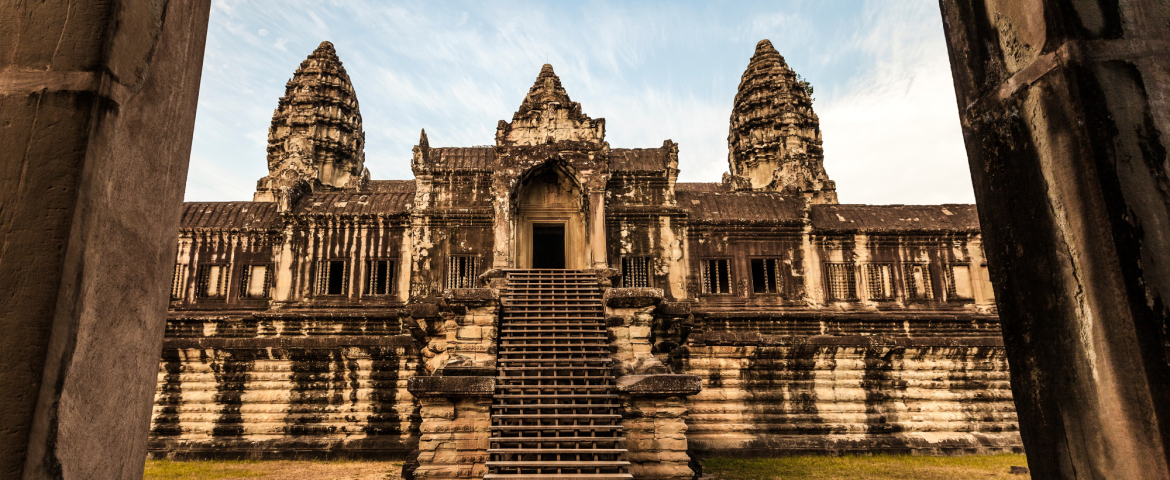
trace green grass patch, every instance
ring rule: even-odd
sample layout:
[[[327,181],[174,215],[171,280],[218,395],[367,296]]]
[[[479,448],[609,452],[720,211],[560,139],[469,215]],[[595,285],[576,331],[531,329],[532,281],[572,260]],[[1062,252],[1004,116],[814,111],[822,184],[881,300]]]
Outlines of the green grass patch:
[[[152,480],[192,480],[240,478],[257,478],[265,476],[259,461],[248,460],[232,461],[189,461],[147,460],[143,479]]]
[[[796,456],[768,459],[748,459],[714,458],[703,460],[704,472],[712,475],[719,480],[812,480],[845,478],[871,480],[985,480],[994,479],[1017,480],[1029,479],[1030,475],[1015,475],[1008,473],[1011,466],[1027,466],[1026,457],[1020,454],[999,454],[944,457],[896,455],[852,456],[833,457],[823,456]]]

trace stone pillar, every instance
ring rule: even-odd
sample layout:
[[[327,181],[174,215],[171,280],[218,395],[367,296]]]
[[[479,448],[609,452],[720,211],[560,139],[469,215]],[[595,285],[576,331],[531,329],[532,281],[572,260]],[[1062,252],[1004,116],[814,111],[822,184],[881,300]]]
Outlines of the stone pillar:
[[[634,478],[641,480],[689,480],[696,474],[689,466],[691,460],[688,451],[686,418],[687,410],[685,397],[701,392],[701,379],[695,375],[632,375],[621,377],[617,382],[617,389],[622,398],[623,431],[628,459],[631,463],[630,472]]]
[[[475,289],[454,289],[446,290],[443,295],[444,307],[448,314],[446,325],[446,350],[448,354],[446,362],[440,369],[441,375],[459,375],[492,376],[496,375],[497,329],[500,304],[498,291],[490,288],[477,288]]]
[[[664,301],[664,294],[661,288],[608,288],[603,295],[608,330],[615,350],[612,356],[615,364],[614,369],[620,375],[664,374],[669,370],[652,353],[650,338],[654,324],[654,310]]]
[[[1157,1],[944,0],[940,2],[962,125],[1011,373],[1020,426],[1033,478],[1093,478],[1170,479],[1170,338],[1170,187],[1167,156],[1170,127],[1170,10]]]
[[[512,250],[513,244],[513,234],[512,229],[513,215],[510,189],[504,180],[500,178],[494,178],[492,190],[493,198],[492,202],[493,210],[493,254],[492,269],[506,269],[514,267],[516,256]]]
[[[605,218],[605,191],[601,189],[589,192],[589,236],[591,263],[591,269],[604,269],[608,267],[606,247]]]
[[[403,477],[421,480],[445,480],[482,478],[486,475],[490,432],[490,413],[495,380],[489,377],[455,377],[430,376],[410,378],[407,390],[420,400],[422,420],[417,461],[403,465]]]
[[[166,311],[197,102],[210,2],[197,0],[152,1],[128,0],[117,2],[5,2],[0,23],[0,126],[0,291],[4,294],[0,315],[0,479],[75,478],[128,479],[142,475]]]

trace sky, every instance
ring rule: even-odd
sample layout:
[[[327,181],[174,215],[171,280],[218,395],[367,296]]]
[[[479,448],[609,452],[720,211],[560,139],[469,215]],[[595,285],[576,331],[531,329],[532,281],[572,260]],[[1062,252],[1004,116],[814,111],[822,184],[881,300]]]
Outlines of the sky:
[[[186,195],[186,201],[250,201],[257,180],[266,175],[267,130],[277,101],[296,68],[324,39],[332,42],[355,87],[366,134],[366,165],[373,179],[411,179],[410,157],[424,127],[432,147],[491,145],[498,120],[510,120],[545,62],[553,66],[568,94],[591,118],[606,118],[606,139],[613,148],[659,147],[668,138],[680,144],[680,182],[718,182],[726,170],[729,119],[737,86],[759,39],[770,39],[792,69],[812,83],[824,141],[825,169],[836,184],[841,203],[894,204],[974,203],[937,1],[923,0],[858,0],[686,2],[607,1],[479,2],[352,0],[213,0]]]

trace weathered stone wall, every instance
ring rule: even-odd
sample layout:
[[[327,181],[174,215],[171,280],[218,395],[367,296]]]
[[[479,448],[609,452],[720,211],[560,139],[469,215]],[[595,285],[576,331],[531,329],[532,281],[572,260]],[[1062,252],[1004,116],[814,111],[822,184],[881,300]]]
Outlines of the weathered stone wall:
[[[173,318],[170,322],[160,364],[149,450],[153,457],[180,458],[206,458],[367,457],[390,458],[406,456],[417,444],[420,420],[417,400],[407,392],[407,381],[421,371],[418,348],[412,337],[398,334],[398,317],[364,314],[327,316],[226,316]]]
[[[687,436],[692,449],[703,454],[758,456],[809,453],[897,453],[940,454],[1020,451],[1021,447],[1002,344],[997,338],[954,339],[910,337],[746,337],[734,341],[726,334],[720,340],[697,338],[673,353],[674,372],[698,375],[704,379],[702,392],[688,399],[689,414]]]

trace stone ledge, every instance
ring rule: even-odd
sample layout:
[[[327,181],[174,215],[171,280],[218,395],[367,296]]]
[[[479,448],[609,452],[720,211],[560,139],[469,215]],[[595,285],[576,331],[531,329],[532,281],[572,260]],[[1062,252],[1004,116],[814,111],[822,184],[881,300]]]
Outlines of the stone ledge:
[[[409,379],[407,388],[410,393],[417,397],[463,397],[490,396],[494,394],[495,379],[490,377],[474,376],[417,376]]]
[[[194,348],[203,349],[207,348],[230,349],[265,348],[280,348],[284,349],[305,348],[369,347],[415,347],[414,338],[408,335],[376,336],[300,336],[239,338],[223,337],[194,337],[190,338],[176,337],[164,339],[163,348],[189,349]]]
[[[639,308],[656,305],[662,302],[665,299],[663,290],[658,288],[611,288],[606,290],[603,296],[603,302],[607,307],[616,308]]]
[[[415,303],[407,306],[406,310],[412,318],[419,319],[441,318],[440,310],[438,305],[433,303]]]
[[[816,336],[765,335],[755,332],[707,332],[709,333],[694,334],[689,338],[688,345],[693,347],[706,346],[774,346],[879,347],[1003,347],[1003,337],[986,336],[982,337],[912,337],[865,335]]]
[[[663,317],[680,318],[684,318],[690,315],[691,311],[691,303],[687,302],[664,302],[659,305],[655,312],[656,315]]]
[[[446,303],[451,304],[459,304],[469,306],[483,306],[499,303],[499,294],[497,290],[489,288],[461,288],[459,289],[448,289],[443,292],[443,298]]]
[[[702,389],[702,379],[697,375],[665,374],[657,375],[630,375],[619,377],[616,383],[617,392],[633,396],[689,396],[699,393]]]

